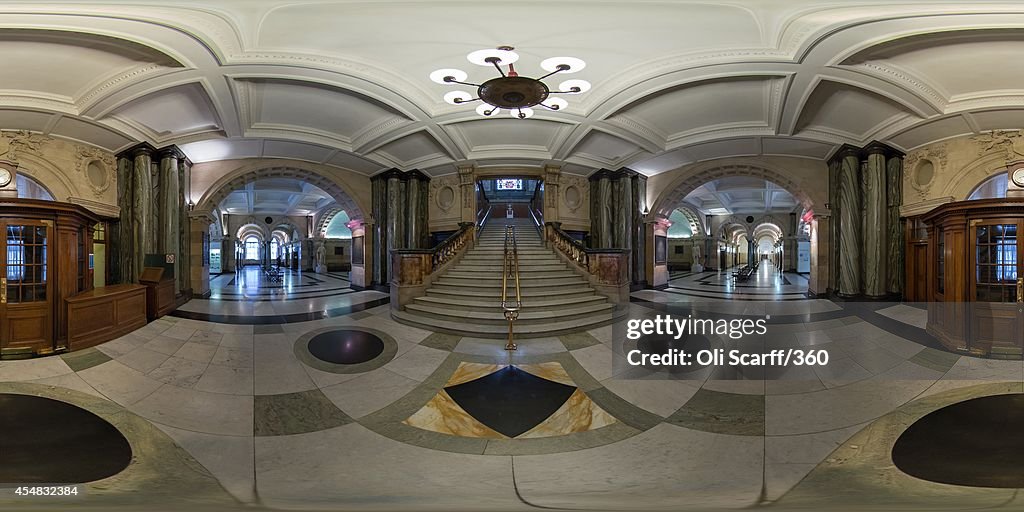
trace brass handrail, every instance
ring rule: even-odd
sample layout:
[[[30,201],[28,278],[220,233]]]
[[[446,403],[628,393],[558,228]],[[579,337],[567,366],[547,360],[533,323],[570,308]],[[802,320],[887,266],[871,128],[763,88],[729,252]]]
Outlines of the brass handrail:
[[[518,257],[515,226],[511,225],[505,225],[504,254],[502,273],[502,285],[501,306],[508,324],[508,338],[505,350],[516,350],[517,346],[514,341],[513,327],[515,321],[518,317],[522,302],[521,298]],[[508,289],[508,281],[511,277],[514,281],[515,293],[515,303],[509,302]]]

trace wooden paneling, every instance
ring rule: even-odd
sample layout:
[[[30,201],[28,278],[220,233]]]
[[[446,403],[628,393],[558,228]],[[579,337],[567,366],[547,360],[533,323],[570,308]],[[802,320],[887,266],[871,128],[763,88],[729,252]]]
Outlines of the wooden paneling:
[[[67,299],[68,335],[69,349],[74,350],[85,348],[119,337],[141,327],[146,324],[146,287],[141,285],[114,285],[91,290]]]

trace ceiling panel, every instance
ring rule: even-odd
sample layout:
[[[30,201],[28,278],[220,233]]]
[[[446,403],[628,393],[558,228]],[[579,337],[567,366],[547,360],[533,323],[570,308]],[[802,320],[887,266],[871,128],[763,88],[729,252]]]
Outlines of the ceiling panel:
[[[139,98],[115,110],[111,115],[116,118],[128,120],[143,126],[161,137],[186,135],[195,132],[219,130],[221,124],[205,91],[199,84],[192,83],[166,89]]]

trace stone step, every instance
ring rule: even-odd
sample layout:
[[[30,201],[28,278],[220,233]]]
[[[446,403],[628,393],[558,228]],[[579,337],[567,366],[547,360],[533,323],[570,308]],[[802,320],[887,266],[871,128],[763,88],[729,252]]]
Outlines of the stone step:
[[[451,270],[468,271],[487,271],[500,272],[503,266],[502,262],[475,260],[469,261],[462,260]],[[550,270],[565,270],[569,268],[565,263],[551,263],[540,261],[535,262],[520,260],[519,267],[521,272],[543,271]]]
[[[497,300],[500,296],[500,287],[495,287],[488,290],[484,289],[454,286],[432,285],[426,292],[427,296],[436,297],[455,297],[463,299],[469,298],[479,300]],[[541,289],[529,288],[521,289],[521,295],[524,299],[529,298],[583,297],[595,295],[596,291],[587,285],[581,284],[577,286],[563,286],[553,289]]]
[[[464,279],[494,281],[500,281],[502,278],[502,271],[473,271],[460,268],[456,268],[448,271],[440,277],[445,278]],[[562,269],[563,270],[538,271],[524,272],[521,268],[519,277],[521,282],[532,281],[543,279],[557,279],[579,277],[574,271]]]
[[[430,295],[416,298],[412,302],[460,311],[470,310],[475,311],[491,311],[500,310],[500,300],[469,298],[454,296],[445,296]],[[570,306],[607,303],[607,298],[598,294],[584,295],[580,294],[579,296],[531,297],[524,298],[521,310],[548,309]]]
[[[500,291],[501,283],[500,278],[492,280],[483,280],[442,277],[435,281],[439,286],[447,286],[462,287],[480,289],[482,293],[488,293],[488,290]],[[556,289],[565,286],[580,286],[588,284],[582,277],[577,276],[570,278],[546,279],[529,280],[520,278],[520,287],[523,289],[527,288],[536,289]]]
[[[415,313],[419,316],[454,322],[462,321],[476,325],[503,325],[507,327],[507,321],[502,310],[498,308],[491,311],[460,311],[429,305],[413,303],[405,306],[405,311]],[[611,303],[603,303],[560,308],[556,310],[546,309],[521,311],[515,325],[529,325],[581,319],[604,313],[610,318],[614,307]]]
[[[464,321],[450,321],[422,316],[410,311],[393,311],[392,316],[396,321],[420,328],[470,337],[501,339],[507,338],[507,323],[503,325],[469,324]],[[609,324],[622,314],[613,309],[611,313],[600,313],[587,317],[573,320],[521,325],[516,325],[514,329],[514,339],[523,339],[554,336],[591,329]]]

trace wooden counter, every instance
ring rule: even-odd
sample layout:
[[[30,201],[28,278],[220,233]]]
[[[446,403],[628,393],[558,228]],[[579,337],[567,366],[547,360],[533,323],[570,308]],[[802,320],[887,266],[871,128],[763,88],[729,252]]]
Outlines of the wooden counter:
[[[121,336],[146,325],[146,286],[133,284],[124,284],[97,288],[66,298],[68,325],[68,350],[77,350],[89,347]]]

